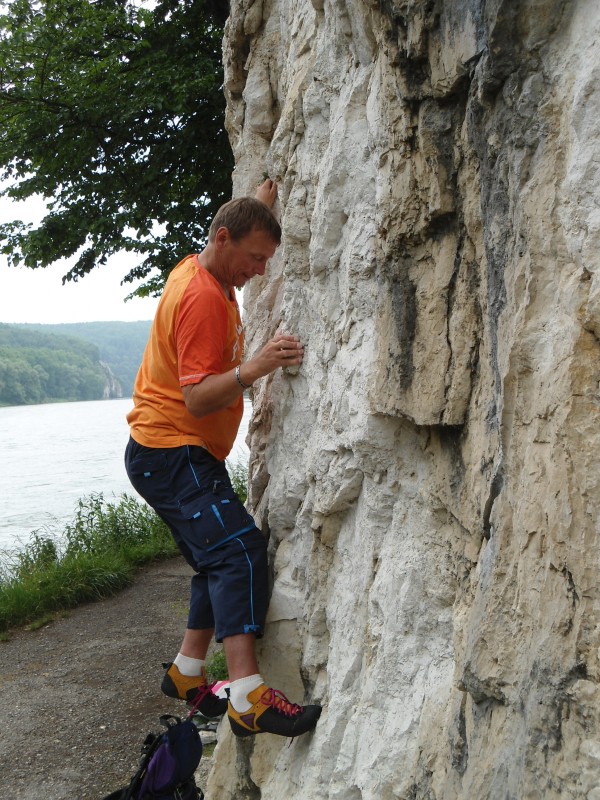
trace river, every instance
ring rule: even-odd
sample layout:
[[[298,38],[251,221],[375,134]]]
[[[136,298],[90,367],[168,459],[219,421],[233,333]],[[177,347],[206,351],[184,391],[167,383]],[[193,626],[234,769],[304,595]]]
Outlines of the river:
[[[125,417],[132,406],[131,398],[126,399],[5,407],[0,408],[0,550],[14,550],[27,542],[35,529],[59,534],[64,523],[73,519],[80,498],[101,492],[107,501],[116,499],[124,492],[136,496],[124,469],[123,456],[129,433]],[[232,463],[249,459],[245,442],[251,410],[250,401],[245,397],[244,414],[236,442],[228,460]]]

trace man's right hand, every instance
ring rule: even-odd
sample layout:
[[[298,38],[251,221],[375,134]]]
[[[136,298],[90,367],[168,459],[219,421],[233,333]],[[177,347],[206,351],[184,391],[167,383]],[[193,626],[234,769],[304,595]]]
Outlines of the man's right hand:
[[[301,364],[303,360],[304,348],[297,336],[278,333],[275,337],[266,343],[258,353],[242,365],[246,382],[252,382],[272,372],[279,367],[297,366]]]
[[[255,195],[256,198],[272,209],[277,197],[277,184],[268,177],[257,189]]]
[[[199,383],[182,387],[182,393],[187,409],[193,416],[202,417],[230,406],[240,396],[240,388],[235,375],[235,369],[225,373],[209,375]],[[240,377],[244,384],[251,384],[281,367],[298,366],[303,362],[304,349],[297,336],[280,333],[265,344],[257,354],[240,366]]]

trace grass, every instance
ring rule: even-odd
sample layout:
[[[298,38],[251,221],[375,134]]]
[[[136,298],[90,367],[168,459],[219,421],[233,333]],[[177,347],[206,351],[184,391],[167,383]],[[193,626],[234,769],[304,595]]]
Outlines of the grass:
[[[209,744],[203,744],[202,752],[202,756],[206,759],[212,757],[216,748],[216,742],[213,742]]]
[[[175,555],[177,550],[167,527],[153,511],[130,496],[124,495],[115,503],[106,502],[100,493],[80,501],[73,522],[67,525],[61,536],[35,531],[24,548],[14,553],[0,553],[0,632],[26,625],[32,631],[52,621],[55,614],[85,602],[110,596],[131,583],[136,569],[150,561]]]
[[[79,501],[74,520],[66,526],[61,535],[37,531],[33,532],[29,542],[18,552],[0,551],[0,641],[6,640],[10,628],[28,626],[31,631],[47,624],[58,614],[87,601],[99,600],[113,595],[131,583],[137,569],[145,563],[174,556],[178,551],[167,527],[153,510],[132,497],[123,494],[117,502],[107,502],[101,494],[94,494]],[[229,465],[234,489],[246,500],[247,467],[239,464]]]

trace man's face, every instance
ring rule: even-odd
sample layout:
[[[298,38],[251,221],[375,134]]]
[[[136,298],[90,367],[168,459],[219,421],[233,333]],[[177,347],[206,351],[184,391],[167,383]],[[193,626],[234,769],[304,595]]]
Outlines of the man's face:
[[[227,285],[241,288],[254,276],[264,274],[267,261],[273,256],[278,246],[265,231],[254,230],[249,234],[236,242],[232,240],[226,228],[220,228],[215,236],[219,251],[220,271],[219,279]]]

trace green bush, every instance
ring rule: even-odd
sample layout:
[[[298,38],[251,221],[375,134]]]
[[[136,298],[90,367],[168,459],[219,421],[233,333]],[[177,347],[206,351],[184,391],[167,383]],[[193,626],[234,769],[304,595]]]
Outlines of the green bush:
[[[62,537],[34,532],[29,543],[16,554],[0,553],[0,632],[33,621],[44,615],[73,607],[80,603],[110,596],[130,583],[136,567],[155,559],[173,556],[178,552],[168,528],[149,507],[126,495],[115,503],[106,502],[100,493],[79,501],[74,521],[66,527]]]

